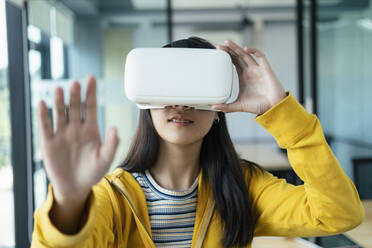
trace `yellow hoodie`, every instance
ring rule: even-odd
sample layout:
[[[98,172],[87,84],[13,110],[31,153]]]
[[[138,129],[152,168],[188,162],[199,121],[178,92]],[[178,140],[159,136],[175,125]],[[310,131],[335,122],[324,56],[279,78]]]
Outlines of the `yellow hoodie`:
[[[296,186],[286,183],[285,179],[280,179],[267,172],[262,173],[256,169],[250,174],[248,169],[244,169],[244,173],[249,192],[253,202],[253,207],[258,213],[254,236],[321,236],[342,233],[355,227],[362,222],[364,215],[364,210],[357,191],[353,183],[346,175],[325,140],[321,126],[316,116],[308,113],[296,100],[289,92],[287,97],[263,114],[254,119],[273,135],[280,147],[287,149],[289,162],[298,176],[304,181],[304,185]],[[98,184],[93,187],[86,214],[87,220],[78,233],[71,235],[63,234],[54,226],[49,217],[49,212],[53,203],[53,192],[50,184],[47,199],[34,215],[34,229],[31,247],[100,247],[155,247],[151,237],[151,227],[144,193],[134,177],[128,171],[117,169],[106,175]],[[191,247],[222,247],[220,243],[223,234],[221,222],[215,209],[211,190],[207,181],[203,179],[201,170],[198,183],[198,198],[194,230]]]

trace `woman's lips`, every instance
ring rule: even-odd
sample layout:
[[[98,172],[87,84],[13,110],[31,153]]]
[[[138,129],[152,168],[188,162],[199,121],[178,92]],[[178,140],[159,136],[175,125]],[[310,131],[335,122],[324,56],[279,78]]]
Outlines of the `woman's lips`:
[[[169,123],[179,126],[188,126],[192,124],[194,122],[192,121],[176,121],[170,120],[167,122],[171,122]]]

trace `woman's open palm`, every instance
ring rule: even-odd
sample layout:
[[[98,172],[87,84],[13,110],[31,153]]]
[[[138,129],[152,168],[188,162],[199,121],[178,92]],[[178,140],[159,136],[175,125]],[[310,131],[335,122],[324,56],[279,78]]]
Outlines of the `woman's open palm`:
[[[53,129],[47,110],[46,105],[44,101],[40,101],[38,117],[40,131],[41,145],[44,161],[44,165],[48,176],[52,184],[55,197],[61,200],[73,200],[88,196],[93,185],[95,184],[102,178],[109,168],[113,160],[119,141],[117,134],[117,130],[114,128],[109,129],[105,136],[105,142],[101,142],[97,120],[96,80],[92,76],[88,78],[86,94],[85,109],[85,115],[83,119],[81,116],[81,107],[80,90],[81,86],[77,81],[73,82],[70,91],[70,105],[68,111],[65,111],[64,96],[63,88],[58,87],[55,91],[54,98],[55,128]]]

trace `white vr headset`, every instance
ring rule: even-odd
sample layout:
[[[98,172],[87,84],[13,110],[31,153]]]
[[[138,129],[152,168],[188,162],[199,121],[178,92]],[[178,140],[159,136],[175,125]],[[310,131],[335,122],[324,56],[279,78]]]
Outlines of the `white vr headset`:
[[[237,80],[235,69],[228,53],[224,51],[215,49],[185,48],[137,48],[130,51],[126,59],[125,67],[124,84],[126,94],[129,99],[136,103],[140,109],[159,108],[163,108],[170,105],[184,105],[204,110],[212,110],[211,106],[214,104],[226,103],[232,95],[233,81]]]

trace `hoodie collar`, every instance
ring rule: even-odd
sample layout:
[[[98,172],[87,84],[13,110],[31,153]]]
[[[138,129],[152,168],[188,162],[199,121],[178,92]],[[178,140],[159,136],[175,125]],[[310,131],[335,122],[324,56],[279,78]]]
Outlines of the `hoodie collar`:
[[[139,228],[142,229],[141,235],[146,247],[151,247],[155,248],[155,245],[152,240],[152,236],[150,220],[145,196],[141,187],[131,173],[118,167],[112,174],[109,179],[110,183],[123,194],[129,204]],[[198,180],[198,195],[194,229],[191,248],[197,248],[201,247],[214,211],[215,206],[210,186],[208,180],[204,180],[202,168]]]

